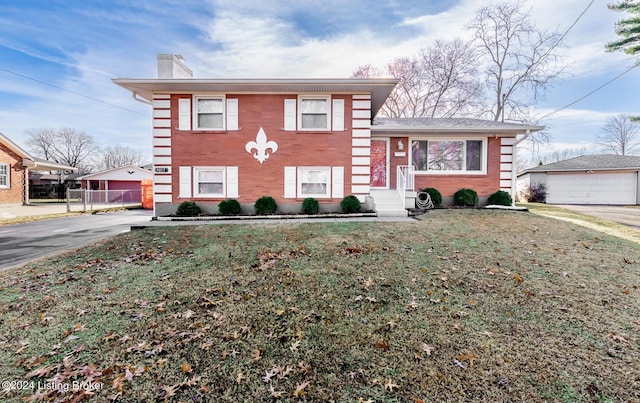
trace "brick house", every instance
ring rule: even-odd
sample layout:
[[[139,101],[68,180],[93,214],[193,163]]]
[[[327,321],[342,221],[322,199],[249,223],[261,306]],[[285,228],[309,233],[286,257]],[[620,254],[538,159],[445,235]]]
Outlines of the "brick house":
[[[266,195],[274,197],[281,211],[299,211],[301,202],[308,197],[317,198],[323,210],[336,210],[343,197],[354,194],[370,209],[374,209],[381,215],[406,214],[405,206],[410,205],[417,189],[428,186],[438,188],[447,202],[460,187],[472,187],[483,198],[500,189],[514,193],[514,152],[516,143],[543,127],[466,119],[374,119],[399,80],[393,79],[194,79],[180,56],[161,54],[158,58],[158,79],[114,79],[115,83],[132,92],[134,98],[152,105],[153,111],[154,210],[156,216],[172,214],[182,201],[196,201],[205,211],[216,213],[219,201],[236,198],[248,213],[257,198]]]
[[[29,204],[29,173],[32,171],[77,171],[77,169],[69,166],[33,157],[2,134],[0,132],[0,204]]]

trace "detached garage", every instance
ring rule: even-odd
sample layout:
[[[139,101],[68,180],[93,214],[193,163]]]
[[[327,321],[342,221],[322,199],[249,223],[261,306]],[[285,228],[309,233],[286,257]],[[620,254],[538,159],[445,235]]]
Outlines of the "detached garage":
[[[602,155],[586,155],[554,163],[539,166],[526,170],[518,176],[518,192],[520,193],[531,184],[545,184],[547,192],[547,204],[572,204],[635,205],[640,204],[640,157],[636,156]]]
[[[141,188],[143,180],[151,180],[153,177],[151,170],[131,165],[90,174],[77,178],[81,183],[83,189],[100,192],[98,198],[101,202],[110,203],[116,202],[137,203],[141,203]]]

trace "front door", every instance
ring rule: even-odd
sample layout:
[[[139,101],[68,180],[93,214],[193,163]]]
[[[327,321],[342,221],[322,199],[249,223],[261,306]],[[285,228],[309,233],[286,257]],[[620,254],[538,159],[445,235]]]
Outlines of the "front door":
[[[389,165],[388,151],[389,143],[389,139],[371,139],[371,164],[370,169],[371,187],[382,188],[389,188],[388,183],[389,177],[388,173]]]

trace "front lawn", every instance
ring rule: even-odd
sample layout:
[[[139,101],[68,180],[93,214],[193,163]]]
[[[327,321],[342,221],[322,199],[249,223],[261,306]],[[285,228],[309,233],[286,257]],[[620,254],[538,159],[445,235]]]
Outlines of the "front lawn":
[[[155,228],[131,232],[77,252],[1,273],[0,304],[0,377],[4,381],[1,401],[86,399],[97,401],[189,401],[244,402],[272,401],[409,402],[434,401],[640,401],[640,245],[569,223],[528,213],[479,210],[435,210],[413,223],[292,223],[256,225],[215,225]]]

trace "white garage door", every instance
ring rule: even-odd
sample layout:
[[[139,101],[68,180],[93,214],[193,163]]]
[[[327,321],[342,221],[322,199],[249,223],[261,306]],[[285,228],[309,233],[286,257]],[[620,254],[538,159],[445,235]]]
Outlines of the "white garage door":
[[[632,205],[636,205],[637,177],[636,173],[614,173],[610,174],[598,173],[585,174],[567,174],[555,175],[547,174],[547,202],[553,204],[618,204],[622,205],[627,204]]]

